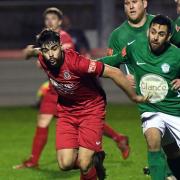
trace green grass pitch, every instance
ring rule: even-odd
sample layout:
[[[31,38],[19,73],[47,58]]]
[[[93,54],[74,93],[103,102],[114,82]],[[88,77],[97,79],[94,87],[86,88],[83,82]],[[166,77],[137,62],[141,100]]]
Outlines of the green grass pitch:
[[[0,180],[54,180],[58,179],[63,180],[79,180],[79,171],[63,172],[59,170],[57,165],[55,153],[55,119],[49,129],[49,136],[47,145],[41,157],[40,162],[40,170],[29,169],[13,170],[12,166],[19,163],[29,155],[33,136],[35,130],[37,110],[33,108],[29,107],[14,107],[10,108],[0,108]],[[113,141],[108,138],[104,137],[104,149],[107,155],[104,163],[107,170],[107,180],[149,180],[150,178],[145,176],[142,172],[142,168],[147,165],[146,152],[146,146],[144,138],[142,134],[141,125],[138,112],[135,106],[131,105],[108,105],[107,110],[107,122],[114,128],[118,131],[125,134],[129,135],[130,139],[131,147],[131,153],[130,157],[126,160],[122,160],[121,155],[118,149]]]

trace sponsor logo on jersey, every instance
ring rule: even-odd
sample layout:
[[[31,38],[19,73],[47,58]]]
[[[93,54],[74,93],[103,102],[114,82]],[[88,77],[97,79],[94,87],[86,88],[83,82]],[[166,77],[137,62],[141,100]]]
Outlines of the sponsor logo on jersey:
[[[50,80],[52,84],[58,93],[59,92],[61,94],[74,94],[75,89],[76,91],[77,86],[78,85],[72,82],[62,83],[60,83],[51,78],[50,79]]]
[[[165,63],[161,65],[162,72],[167,73],[170,71],[170,65],[166,63]]]
[[[154,74],[146,74],[141,78],[139,86],[140,86],[140,90],[142,95],[146,96],[148,95],[152,95],[151,99],[150,97],[150,102],[152,103],[156,103],[162,101],[166,96],[168,92],[168,84],[166,80],[162,77],[158,75]]]
[[[71,79],[71,76],[69,72],[68,71],[64,71],[64,79],[69,80]]]
[[[96,68],[96,61],[92,61],[91,59],[88,70],[88,73],[92,73],[95,72]]]

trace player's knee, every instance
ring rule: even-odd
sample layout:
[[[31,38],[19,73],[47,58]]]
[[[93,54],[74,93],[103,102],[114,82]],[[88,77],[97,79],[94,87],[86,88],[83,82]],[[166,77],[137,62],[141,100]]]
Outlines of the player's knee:
[[[87,159],[79,159],[79,167],[81,170],[81,171],[85,173],[88,172],[89,168],[90,168],[92,163],[91,160]]]
[[[148,149],[151,151],[156,151],[160,150],[160,146],[159,142],[154,141],[150,141],[149,143],[148,141]]]
[[[46,114],[48,115],[44,114],[40,114],[38,115],[38,119],[37,123],[38,127],[47,128],[49,125],[53,117],[53,115]]]
[[[62,158],[60,159],[62,160],[58,160],[58,163],[61,170],[64,171],[71,170],[73,167],[73,162],[69,161],[68,159]]]

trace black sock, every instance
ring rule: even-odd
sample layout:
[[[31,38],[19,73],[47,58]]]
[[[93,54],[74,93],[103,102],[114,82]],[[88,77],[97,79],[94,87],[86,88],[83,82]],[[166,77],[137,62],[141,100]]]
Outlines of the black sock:
[[[173,174],[177,179],[178,180],[180,180],[180,157],[178,157],[174,159],[167,159],[168,164]]]

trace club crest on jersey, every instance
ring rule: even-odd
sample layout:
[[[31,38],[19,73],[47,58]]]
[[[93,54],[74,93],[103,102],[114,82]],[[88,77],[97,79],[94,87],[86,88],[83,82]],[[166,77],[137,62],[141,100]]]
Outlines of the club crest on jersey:
[[[167,73],[170,71],[170,65],[166,63],[165,63],[161,65],[162,72]]]
[[[69,72],[68,71],[64,71],[64,79],[68,80],[71,79],[71,76]]]

